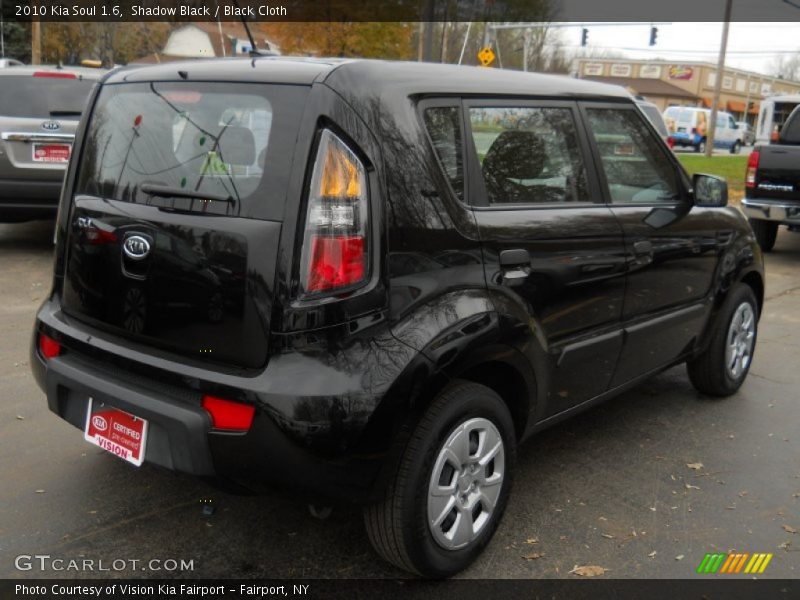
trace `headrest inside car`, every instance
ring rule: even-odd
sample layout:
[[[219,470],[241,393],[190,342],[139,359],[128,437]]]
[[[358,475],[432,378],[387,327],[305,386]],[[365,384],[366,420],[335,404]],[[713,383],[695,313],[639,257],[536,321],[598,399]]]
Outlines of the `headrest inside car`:
[[[250,166],[254,164],[255,160],[255,141],[252,131],[248,128],[236,126],[229,126],[220,134],[218,148],[222,159],[226,164],[245,166]]]
[[[492,144],[484,158],[483,171],[487,176],[498,179],[535,179],[540,176],[545,164],[545,145],[543,141],[537,134],[527,131],[505,131],[498,136]]]

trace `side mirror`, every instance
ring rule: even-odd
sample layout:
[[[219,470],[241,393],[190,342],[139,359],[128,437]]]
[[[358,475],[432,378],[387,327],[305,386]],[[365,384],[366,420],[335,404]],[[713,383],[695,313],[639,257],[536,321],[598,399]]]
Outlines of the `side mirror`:
[[[694,201],[696,206],[705,207],[723,207],[728,205],[728,186],[725,179],[713,175],[703,174],[695,174],[693,177]]]

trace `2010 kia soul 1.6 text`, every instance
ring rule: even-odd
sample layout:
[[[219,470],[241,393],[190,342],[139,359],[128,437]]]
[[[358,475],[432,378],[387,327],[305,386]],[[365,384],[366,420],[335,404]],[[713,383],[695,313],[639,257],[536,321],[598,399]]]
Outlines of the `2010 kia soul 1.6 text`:
[[[53,289],[36,317],[31,366],[53,412],[84,431],[86,439],[135,464],[149,463],[192,474],[225,478],[250,486],[279,482],[322,497],[363,503],[368,536],[381,556],[403,569],[429,577],[449,576],[468,566],[489,542],[508,503],[517,445],[536,431],[622,391],[669,366],[687,362],[690,379],[702,393],[723,396],[736,392],[749,372],[764,294],[762,255],[744,216],[727,205],[727,184],[709,175],[690,180],[625,90],[561,77],[463,67],[366,61],[257,58],[172,64],[114,71],[96,88],[78,131],[59,216]]]

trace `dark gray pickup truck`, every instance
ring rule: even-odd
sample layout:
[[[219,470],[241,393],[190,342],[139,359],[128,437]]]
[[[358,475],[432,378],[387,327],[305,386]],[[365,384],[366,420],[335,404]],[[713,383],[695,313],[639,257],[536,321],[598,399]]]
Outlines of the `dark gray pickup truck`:
[[[792,113],[782,128],[778,141],[767,145],[760,145],[755,147],[749,158],[745,181],[746,187],[743,209],[749,219],[757,239],[763,251],[768,252],[772,250],[775,244],[778,226],[782,224],[788,225],[790,230],[800,231],[800,105]]]

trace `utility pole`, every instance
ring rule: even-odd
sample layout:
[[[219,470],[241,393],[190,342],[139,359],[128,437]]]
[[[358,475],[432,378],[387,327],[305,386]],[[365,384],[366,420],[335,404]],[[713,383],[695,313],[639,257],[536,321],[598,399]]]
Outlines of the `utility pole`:
[[[0,57],[5,57],[4,36],[4,28],[3,5],[3,0],[0,0]]]
[[[720,49],[712,105],[705,152],[706,157],[711,157],[713,153],[717,117],[723,79],[724,77],[725,63],[729,31],[732,9],[732,0],[726,0],[725,11]]]
[[[31,22],[31,63],[35,65],[41,64],[41,23],[38,17],[35,17]]]

